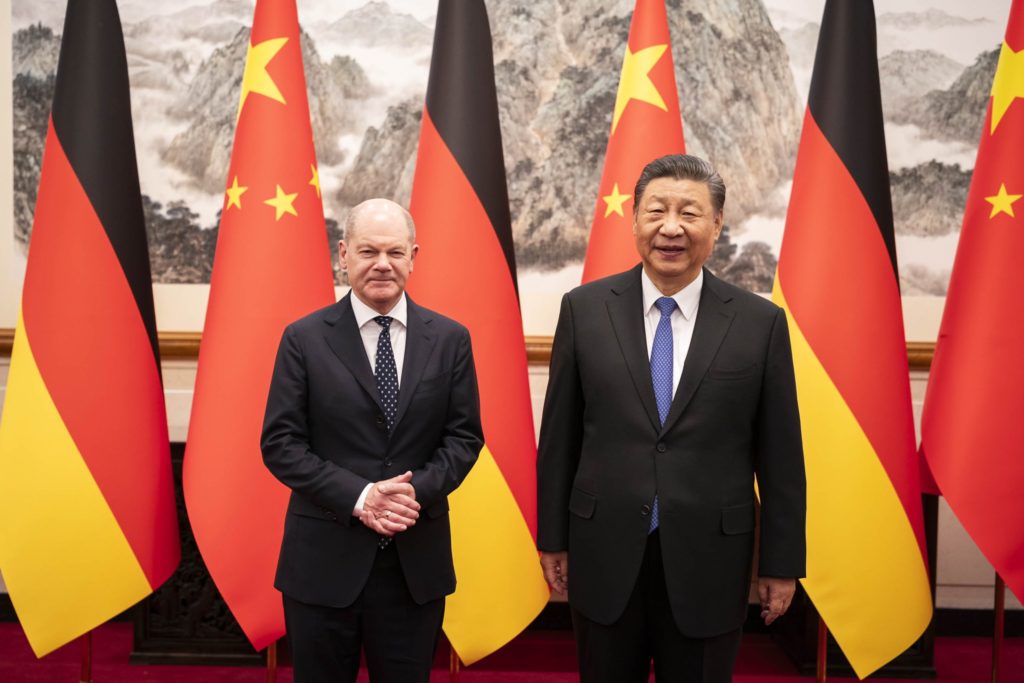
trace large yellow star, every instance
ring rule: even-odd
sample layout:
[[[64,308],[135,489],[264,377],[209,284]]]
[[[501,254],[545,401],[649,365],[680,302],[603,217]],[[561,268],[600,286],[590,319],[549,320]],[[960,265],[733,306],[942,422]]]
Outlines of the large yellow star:
[[[619,216],[624,217],[623,206],[624,202],[630,199],[632,195],[628,194],[621,194],[617,183],[614,183],[611,195],[601,197],[606,204],[605,218],[609,217],[612,213],[617,213]]]
[[[667,50],[667,44],[650,46],[633,53],[627,44],[614,111],[612,131],[613,135],[626,107],[631,100],[646,102],[667,112],[667,107],[660,93],[649,77],[649,73]]]
[[[1024,97],[1024,49],[1015,52],[1004,42],[1001,48],[998,64],[992,87],[992,111],[990,135],[994,133],[1000,121],[1014,100],[1020,97]]]
[[[299,193],[285,193],[280,185],[276,185],[276,196],[263,202],[275,208],[276,212],[275,220],[279,220],[286,213],[295,216],[299,216],[293,204]]]
[[[285,99],[267,69],[268,64],[278,53],[288,41],[288,37],[282,37],[267,40],[254,45],[250,43],[248,48],[242,84],[241,97],[239,108],[239,117],[250,93],[263,95],[282,104],[286,104]]]
[[[312,178],[307,183],[316,189],[317,197],[320,198],[321,196],[321,189],[318,170],[315,165],[311,165]]]
[[[1022,194],[1008,194],[1005,187],[1005,184],[1001,184],[998,194],[994,196],[985,197],[985,200],[992,204],[992,209],[990,215],[990,219],[1001,213],[1005,213],[1014,218],[1013,204],[1023,196]]]
[[[248,190],[248,186],[239,186],[237,175],[233,179],[232,185],[226,189],[227,199],[225,210],[229,209],[233,206],[242,209],[240,200],[241,196]]]

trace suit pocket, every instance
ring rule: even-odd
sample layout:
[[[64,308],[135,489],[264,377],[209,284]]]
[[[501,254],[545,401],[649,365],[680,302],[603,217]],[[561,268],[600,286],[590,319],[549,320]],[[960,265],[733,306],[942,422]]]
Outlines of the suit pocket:
[[[416,394],[422,394],[429,393],[445,389],[449,386],[451,372],[445,372],[445,373],[422,379],[418,384],[415,391]]]
[[[722,532],[726,535],[736,535],[752,533],[755,527],[755,513],[753,504],[749,503],[740,505],[728,507],[722,509]]]
[[[572,491],[569,503],[569,511],[580,517],[586,519],[590,519],[594,514],[596,506],[596,496],[575,487]]]
[[[708,370],[707,377],[716,380],[738,380],[760,376],[762,372],[761,364],[756,363],[745,367],[735,368],[711,366]]]
[[[433,519],[447,514],[449,510],[449,506],[448,499],[445,497],[425,508],[424,512],[428,518]]]

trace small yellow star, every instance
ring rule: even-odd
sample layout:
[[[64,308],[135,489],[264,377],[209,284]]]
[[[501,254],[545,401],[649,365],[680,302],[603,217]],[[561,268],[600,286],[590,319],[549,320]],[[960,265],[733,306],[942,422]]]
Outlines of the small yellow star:
[[[629,194],[621,194],[617,183],[613,184],[612,194],[601,197],[606,204],[605,218],[609,217],[612,213],[617,213],[619,216],[624,217],[623,204],[633,196]]]
[[[275,197],[265,200],[264,203],[275,208],[276,212],[275,220],[279,220],[286,213],[295,216],[299,216],[293,205],[294,201],[299,193],[286,194],[283,190],[280,185],[277,185]]]
[[[316,189],[317,197],[320,198],[321,196],[321,189],[318,170],[315,165],[311,165],[312,178],[307,183]]]
[[[239,110],[240,115],[250,93],[260,94],[280,103],[287,104],[277,85],[266,69],[268,65],[288,41],[287,37],[268,39],[256,45],[249,44],[243,77]]]
[[[1001,48],[998,64],[992,87],[992,110],[990,134],[994,134],[996,128],[1004,115],[1016,98],[1024,97],[1024,49],[1015,52],[1004,42]]]
[[[1006,213],[1011,217],[1015,217],[1012,205],[1024,195],[1018,194],[1008,194],[1005,187],[1005,184],[1001,184],[999,192],[997,195],[986,197],[985,198],[993,207],[990,214],[990,219],[1001,213]]]
[[[612,131],[613,135],[625,109],[631,100],[646,102],[667,112],[667,107],[659,91],[650,78],[649,73],[668,49],[666,43],[645,48],[633,54],[627,44],[614,111]]]
[[[231,186],[226,189],[227,199],[225,210],[229,209],[233,206],[242,209],[240,200],[242,195],[248,190],[248,186],[239,186],[237,175],[233,179]]]

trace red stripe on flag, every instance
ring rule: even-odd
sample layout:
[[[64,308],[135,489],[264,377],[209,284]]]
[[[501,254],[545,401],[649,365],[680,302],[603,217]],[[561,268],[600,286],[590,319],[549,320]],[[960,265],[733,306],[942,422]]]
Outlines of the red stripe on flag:
[[[105,231],[64,152],[51,121],[48,129],[23,299],[24,323],[42,378],[70,434],[150,582],[155,588],[169,576],[180,559],[162,384],[150,341],[133,295]],[[121,422],[115,430],[111,428],[112,416]]]
[[[795,321],[863,429],[907,511],[923,554],[925,550],[917,461],[913,456],[915,445],[900,297],[889,254],[873,215],[858,186],[808,111],[805,118],[786,225],[784,255],[779,264],[779,279]]]
[[[409,295],[466,325],[470,329],[481,394],[481,412],[487,444],[514,495],[532,534],[536,534],[535,447],[526,360],[519,304],[507,261],[488,217],[473,188],[438,133],[425,108],[421,132],[415,189],[410,208],[417,225],[417,240],[421,248],[415,262],[417,273],[409,279]]]

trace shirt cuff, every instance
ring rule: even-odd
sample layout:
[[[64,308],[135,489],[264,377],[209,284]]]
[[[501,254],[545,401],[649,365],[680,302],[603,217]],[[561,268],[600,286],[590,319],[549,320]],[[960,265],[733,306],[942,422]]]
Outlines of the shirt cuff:
[[[359,516],[363,510],[363,505],[368,494],[374,483],[371,483],[366,485],[356,502],[353,511],[353,516]]]

